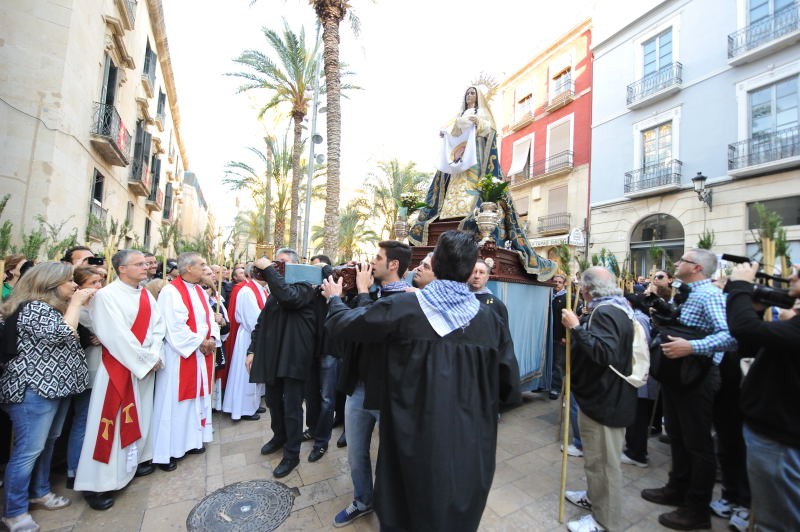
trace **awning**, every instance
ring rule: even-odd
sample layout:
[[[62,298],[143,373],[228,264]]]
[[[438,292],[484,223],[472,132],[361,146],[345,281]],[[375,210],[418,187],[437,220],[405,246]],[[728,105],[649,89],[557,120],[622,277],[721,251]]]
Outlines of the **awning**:
[[[514,143],[512,155],[512,162],[507,174],[508,176],[512,176],[521,172],[528,161],[531,145],[532,137],[528,137]]]

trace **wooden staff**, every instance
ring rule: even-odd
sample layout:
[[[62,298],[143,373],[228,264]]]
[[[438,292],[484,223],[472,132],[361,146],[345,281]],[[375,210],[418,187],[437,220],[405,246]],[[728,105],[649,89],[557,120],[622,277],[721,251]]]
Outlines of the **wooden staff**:
[[[765,237],[762,237],[762,259],[764,272],[770,275],[774,275],[775,253],[775,244],[773,239]],[[772,321],[772,307],[766,307],[763,317],[764,321]]]

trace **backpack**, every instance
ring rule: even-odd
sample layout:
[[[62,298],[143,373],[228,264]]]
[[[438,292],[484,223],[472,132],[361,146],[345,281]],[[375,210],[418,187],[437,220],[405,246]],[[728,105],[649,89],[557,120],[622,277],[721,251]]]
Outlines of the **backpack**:
[[[632,373],[628,376],[624,375],[610,364],[609,368],[616,374],[635,388],[639,388],[645,385],[649,376],[650,364],[650,349],[647,340],[646,333],[643,327],[635,318],[631,318],[633,329],[632,354]],[[601,306],[608,305],[617,306],[610,303],[601,304],[595,308],[595,310]],[[587,328],[590,327],[593,311],[589,318]]]

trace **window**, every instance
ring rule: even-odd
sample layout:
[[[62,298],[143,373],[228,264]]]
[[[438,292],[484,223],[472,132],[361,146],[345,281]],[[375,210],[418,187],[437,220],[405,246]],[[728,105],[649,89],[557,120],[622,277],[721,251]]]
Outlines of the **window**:
[[[672,122],[668,122],[642,131],[642,137],[641,141],[642,147],[642,167],[646,167],[666,162],[672,160]]]
[[[134,218],[134,203],[130,200],[127,205],[126,216],[126,222],[129,228],[133,226]]]
[[[570,69],[566,69],[554,77],[551,84],[550,97],[551,101],[555,97],[572,89],[572,78]]]
[[[800,105],[798,86],[798,76],[791,77],[754,90],[749,93],[750,107],[750,138],[756,138],[766,136],[788,127],[798,126],[798,109]]]
[[[534,136],[530,135],[514,142],[512,150],[512,162],[507,174],[517,180],[523,181],[532,177],[531,170],[531,163],[533,143]]]
[[[104,182],[105,178],[100,172],[95,169],[94,172],[93,179],[91,196],[92,198],[92,202],[99,206],[102,205],[103,200]]]
[[[117,79],[118,69],[109,55],[105,54],[103,81],[100,98],[100,103],[108,105],[114,105],[117,86]]]
[[[559,154],[570,151],[571,143],[571,120],[567,120],[556,125],[549,129],[548,142],[548,157],[551,158]]]
[[[163,120],[164,115],[165,111],[165,101],[166,95],[163,91],[159,90],[159,95],[157,105],[157,117],[159,117]]]
[[[172,202],[173,192],[172,183],[167,183],[165,189],[164,202],[162,214],[162,220],[168,220],[171,218]]]
[[[514,121],[518,122],[532,115],[534,111],[533,104],[532,94],[528,93],[515,103],[515,108]]]
[[[567,213],[568,185],[549,189],[548,198],[548,214],[551,215],[563,213]]]
[[[749,22],[751,25],[775,15],[775,14],[788,7],[791,7],[795,2],[795,0],[749,0],[748,12]]]
[[[526,215],[529,209],[529,196],[524,196],[519,198],[519,199],[515,201],[515,206],[516,212],[520,215]]]
[[[148,180],[148,162],[150,158],[152,139],[152,135],[146,132],[144,127],[143,120],[138,120],[137,125],[133,159],[131,167],[131,175],[133,179],[145,182]]]
[[[747,204],[748,212],[748,229],[752,230],[759,228],[759,222],[755,207],[756,203],[763,205],[767,211],[771,211],[777,213],[781,218],[783,226],[800,225],[800,196],[789,197],[750,203]]]
[[[631,261],[634,276],[647,275],[653,268],[664,269],[679,259],[684,250],[684,230],[681,223],[675,218],[667,214],[660,213],[645,217],[634,228],[631,235],[630,251]],[[653,248],[660,248],[662,252],[655,261]]]
[[[150,250],[151,230],[151,221],[149,217],[145,218],[144,226],[143,247]]]
[[[672,36],[672,28],[670,28],[646,41],[642,44],[643,48],[643,73],[644,77],[657,73],[672,64],[673,47]]]

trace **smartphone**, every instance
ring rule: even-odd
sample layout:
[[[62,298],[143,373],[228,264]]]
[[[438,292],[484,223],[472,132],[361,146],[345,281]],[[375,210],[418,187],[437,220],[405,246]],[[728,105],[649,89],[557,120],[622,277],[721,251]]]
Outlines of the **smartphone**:
[[[102,257],[90,257],[86,260],[89,265],[93,265],[97,266],[104,265],[105,259]]]

